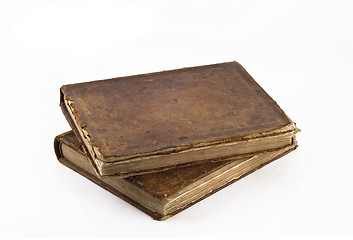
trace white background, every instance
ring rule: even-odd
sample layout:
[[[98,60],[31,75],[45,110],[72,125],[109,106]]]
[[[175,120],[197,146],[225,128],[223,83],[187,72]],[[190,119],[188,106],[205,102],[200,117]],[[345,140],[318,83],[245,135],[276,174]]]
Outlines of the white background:
[[[256,238],[353,238],[352,224],[353,206],[352,108],[353,100],[353,5],[348,1],[80,1],[0,1],[0,57],[1,103],[0,218],[0,237],[69,237],[164,238],[172,236],[178,238],[217,238],[221,237]],[[55,136],[70,129],[59,107],[59,88],[65,84],[237,60],[277,102],[302,130],[298,136],[299,148],[294,152],[219,192],[166,221],[158,222],[60,164],[54,155],[53,140]]]

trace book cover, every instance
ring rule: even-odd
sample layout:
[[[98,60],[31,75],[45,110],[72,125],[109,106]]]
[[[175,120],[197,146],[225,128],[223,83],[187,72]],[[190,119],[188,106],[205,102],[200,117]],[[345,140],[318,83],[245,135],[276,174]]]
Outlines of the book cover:
[[[118,78],[68,85],[61,87],[61,107],[72,128],[88,154],[95,169],[101,175],[109,175],[140,174],[191,162],[199,161],[205,163],[211,159],[217,159],[222,160],[226,157],[238,155],[254,154],[271,149],[280,149],[292,144],[292,139],[297,130],[295,125],[286,115],[274,101],[237,62],[224,63]]]
[[[232,159],[225,161],[218,161],[200,165],[179,167],[166,171],[124,178],[119,178],[112,176],[100,177],[94,170],[87,157],[73,133],[71,131],[55,137],[54,146],[57,157],[60,162],[75,171],[109,191],[117,196],[133,205],[157,220],[164,220],[176,214],[234,182],[293,150],[297,147],[295,139],[292,145],[276,151],[260,153],[251,157]]]

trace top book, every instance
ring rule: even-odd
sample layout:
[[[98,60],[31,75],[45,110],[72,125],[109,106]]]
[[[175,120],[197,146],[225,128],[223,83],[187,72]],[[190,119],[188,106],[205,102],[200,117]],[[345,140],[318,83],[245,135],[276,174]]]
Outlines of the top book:
[[[191,163],[195,164],[226,159],[233,156],[242,156],[285,147],[291,144],[297,130],[295,125],[237,61],[217,64],[188,68],[75,84],[61,86],[61,107],[75,134],[90,157],[93,165],[100,175],[112,175],[125,176],[167,169],[182,164]]]

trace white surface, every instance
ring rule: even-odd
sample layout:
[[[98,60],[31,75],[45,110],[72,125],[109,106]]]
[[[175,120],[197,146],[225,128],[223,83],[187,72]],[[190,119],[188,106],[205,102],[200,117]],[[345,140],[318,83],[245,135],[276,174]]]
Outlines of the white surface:
[[[0,237],[103,237],[136,238],[173,236],[179,238],[253,237],[258,238],[325,238],[353,237],[352,228],[353,201],[352,188],[353,179],[352,134],[353,27],[352,2],[345,1],[107,1],[0,1],[1,150],[0,197]],[[58,163],[53,152],[53,137],[70,129],[59,107],[59,87],[64,84],[222,62],[233,60],[240,62],[256,80],[278,103],[303,131],[298,135],[299,147],[296,151],[232,185],[170,219],[163,222],[154,221],[148,216]]]

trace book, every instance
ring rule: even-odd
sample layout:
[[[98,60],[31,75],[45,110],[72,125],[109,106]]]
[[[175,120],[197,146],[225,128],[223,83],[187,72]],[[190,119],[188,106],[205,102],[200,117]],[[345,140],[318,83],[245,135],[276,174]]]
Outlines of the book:
[[[164,220],[184,210],[199,201],[258,169],[288,153],[297,147],[295,137],[292,144],[282,149],[261,153],[248,157],[211,162],[200,165],[179,167],[166,171],[122,178],[114,176],[109,176],[101,177],[94,169],[88,157],[81,147],[77,139],[71,131],[55,137],[54,146],[57,157],[60,162],[73,170],[146,213],[157,220]]]
[[[62,86],[60,101],[61,108],[76,136],[82,145],[97,173],[102,176],[113,175],[123,177],[171,169],[180,164],[194,163],[203,164],[212,161],[223,161],[228,158],[254,155],[269,150],[283,149],[293,144],[293,138],[298,130],[295,125],[268,94],[261,88],[238,62],[228,62],[217,64],[166,71]]]

